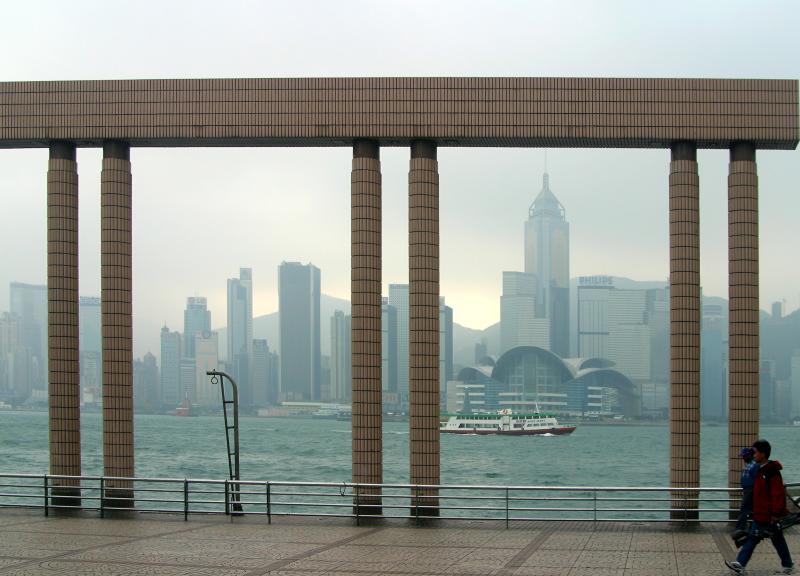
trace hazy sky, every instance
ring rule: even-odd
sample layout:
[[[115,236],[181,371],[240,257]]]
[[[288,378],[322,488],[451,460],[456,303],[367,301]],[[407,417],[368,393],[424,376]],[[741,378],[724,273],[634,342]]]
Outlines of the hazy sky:
[[[469,2],[348,2],[198,2],[40,2],[19,0],[4,4],[0,52],[0,81],[18,80],[308,76],[560,76],[800,78],[796,41],[800,4],[794,1],[644,2]],[[134,221],[134,353],[158,352],[158,331],[164,323],[180,331],[186,295],[207,295],[214,327],[225,323],[226,278],[236,276],[240,266],[253,267],[255,315],[277,310],[277,266],[284,260],[310,261],[321,268],[323,292],[349,299],[349,149],[147,149],[132,149]],[[529,205],[540,189],[545,156],[541,149],[440,149],[441,239],[441,287],[458,323],[479,329],[498,321],[501,271],[523,268],[523,225]],[[610,274],[645,280],[668,279],[667,151],[550,149],[547,154],[552,190],[564,205],[571,229],[571,275]],[[0,248],[0,311],[8,308],[8,282],[46,283],[46,150],[0,150]],[[794,251],[800,237],[800,151],[759,153],[761,245],[761,306],[786,298],[788,312],[800,306],[800,271]],[[726,151],[700,151],[702,284],[706,294],[727,296]],[[384,283],[407,282],[407,148],[382,149],[384,209]],[[82,295],[100,294],[100,150],[79,149],[81,272]]]

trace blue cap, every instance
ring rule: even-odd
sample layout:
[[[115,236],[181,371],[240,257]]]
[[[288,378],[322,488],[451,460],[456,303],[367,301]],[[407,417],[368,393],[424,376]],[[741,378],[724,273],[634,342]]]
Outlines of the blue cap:
[[[739,457],[750,457],[754,456],[754,449],[750,447],[744,447],[746,448],[742,448],[739,452]]]

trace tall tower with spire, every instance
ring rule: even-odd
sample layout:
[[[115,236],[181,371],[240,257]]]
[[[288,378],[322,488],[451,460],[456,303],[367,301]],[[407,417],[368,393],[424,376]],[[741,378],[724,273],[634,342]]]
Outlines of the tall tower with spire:
[[[550,319],[550,350],[563,358],[569,356],[569,226],[565,218],[565,209],[552,192],[549,183],[549,174],[545,171],[541,191],[530,207],[528,219],[525,224],[525,273],[536,275],[536,316]]]

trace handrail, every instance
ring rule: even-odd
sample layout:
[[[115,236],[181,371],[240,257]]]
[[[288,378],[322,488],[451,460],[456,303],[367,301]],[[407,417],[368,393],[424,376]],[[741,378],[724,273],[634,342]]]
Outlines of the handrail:
[[[191,515],[202,514],[240,514],[265,515],[269,523],[280,516],[331,516],[353,518],[357,524],[364,518],[405,518],[419,522],[423,519],[488,520],[505,522],[506,527],[518,521],[584,521],[635,522],[643,521],[728,522],[741,489],[726,487],[577,486],[547,486],[389,483],[385,484],[343,482],[165,478],[0,473],[0,507],[43,509],[45,516],[63,509],[95,511],[102,517],[114,511],[133,510],[140,512],[181,514],[187,522]],[[368,490],[381,502],[376,515],[352,498]],[[119,480],[130,482],[134,497],[118,498],[106,488]],[[789,490],[800,490],[800,483],[786,483]],[[69,487],[70,497],[59,493],[62,487]],[[232,508],[240,502],[243,511]]]

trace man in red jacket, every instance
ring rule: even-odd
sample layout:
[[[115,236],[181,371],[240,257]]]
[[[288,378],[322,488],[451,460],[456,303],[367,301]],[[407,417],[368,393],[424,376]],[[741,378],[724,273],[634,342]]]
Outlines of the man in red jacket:
[[[759,466],[753,489],[753,519],[748,538],[740,550],[735,562],[724,562],[735,573],[742,574],[758,543],[762,539],[764,534],[768,534],[781,560],[782,570],[777,574],[794,574],[794,565],[782,531],[775,528],[776,521],[788,514],[785,489],[780,471],[782,467],[779,461],[769,459],[771,447],[768,441],[762,439],[753,443],[754,459]]]

